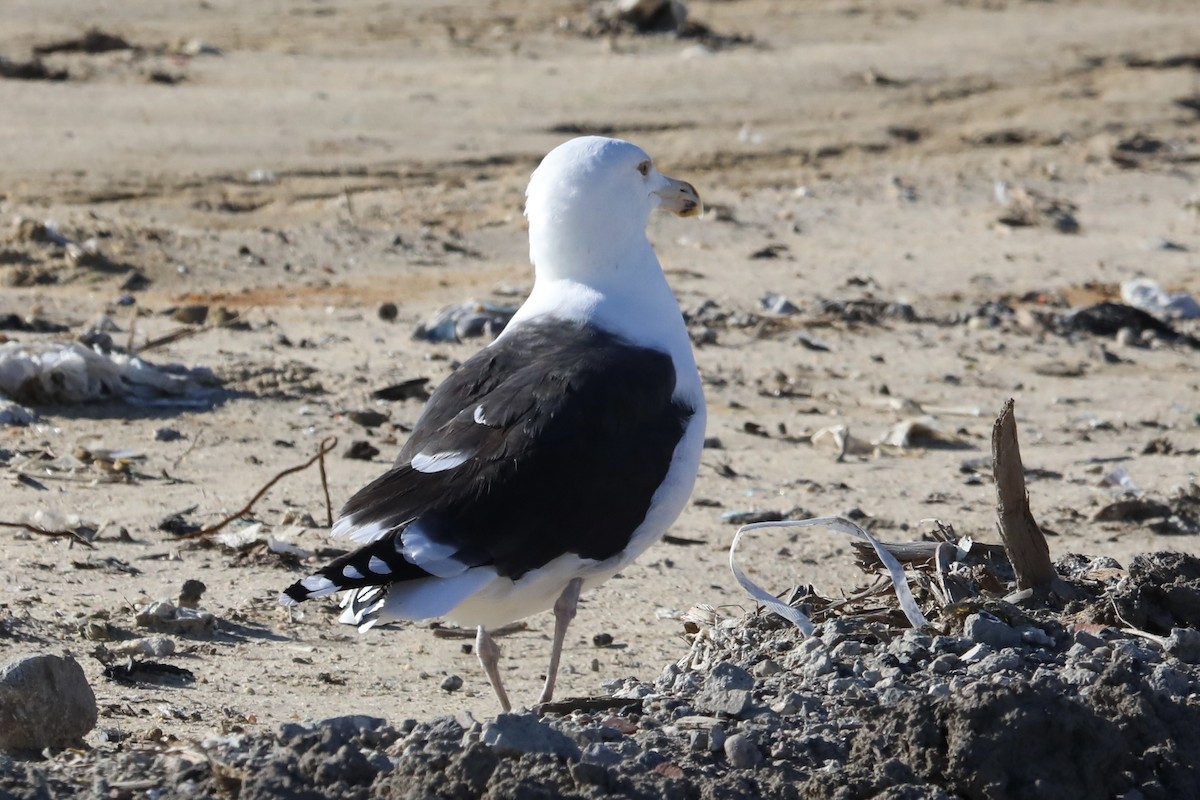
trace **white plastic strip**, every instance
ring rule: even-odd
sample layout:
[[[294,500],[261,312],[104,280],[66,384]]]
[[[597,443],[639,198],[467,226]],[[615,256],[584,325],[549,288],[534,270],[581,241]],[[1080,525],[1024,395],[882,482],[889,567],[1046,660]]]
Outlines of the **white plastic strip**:
[[[749,531],[766,528],[801,527],[823,526],[834,532],[842,533],[868,542],[887,570],[902,610],[911,625],[915,628],[921,628],[929,624],[917,605],[910,589],[902,566],[881,543],[862,528],[851,521],[841,517],[820,517],[802,520],[789,520],[752,523],[739,528],[730,547],[730,568],[739,585],[753,597],[773,612],[795,624],[805,636],[812,635],[813,623],[799,610],[784,603],[746,576],[738,564],[736,558],[737,549],[743,535]]]

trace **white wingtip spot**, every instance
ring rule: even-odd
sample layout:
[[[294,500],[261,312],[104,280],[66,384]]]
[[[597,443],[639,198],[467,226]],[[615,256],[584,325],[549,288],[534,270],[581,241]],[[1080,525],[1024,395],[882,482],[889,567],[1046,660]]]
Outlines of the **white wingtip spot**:
[[[356,580],[364,578],[364,576],[358,569],[351,565],[345,565],[341,573],[348,579]]]
[[[459,467],[470,458],[470,454],[462,451],[453,451],[432,454],[418,453],[411,461],[412,468],[419,472],[428,474],[450,470]]]
[[[374,574],[379,575],[387,575],[391,574],[391,569],[383,560],[373,555],[368,562],[368,570]]]
[[[310,596],[317,596],[321,594],[328,594],[337,589],[337,586],[329,579],[320,575],[312,575],[303,579],[300,584],[309,592]]]
[[[488,425],[484,415],[484,410],[482,404],[480,404],[474,409],[473,418],[474,422],[480,425]]]

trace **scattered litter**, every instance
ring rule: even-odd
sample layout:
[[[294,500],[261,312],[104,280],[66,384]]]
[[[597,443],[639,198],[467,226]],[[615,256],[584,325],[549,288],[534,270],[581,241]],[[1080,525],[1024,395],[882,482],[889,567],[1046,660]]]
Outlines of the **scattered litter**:
[[[838,462],[848,455],[872,455],[876,449],[873,444],[852,435],[846,425],[838,424],[820,429],[811,436],[812,445],[823,447],[827,449],[831,447],[838,453]]]
[[[216,617],[210,612],[196,609],[180,608],[165,599],[152,602],[135,613],[135,623],[137,627],[159,632],[187,636],[197,636],[210,637],[215,633],[217,625]]]
[[[216,380],[207,368],[188,369],[179,365],[157,366],[134,356],[117,352],[106,352],[77,343],[54,342],[24,344],[16,341],[0,344],[0,392],[19,402],[32,405],[47,404],[74,404],[120,400],[142,405],[197,408],[211,406],[217,397]]]
[[[799,313],[801,309],[790,301],[786,296],[779,294],[769,292],[760,299],[760,307],[765,311],[769,313],[785,316]]]
[[[1101,478],[1100,486],[1118,489],[1114,494],[1119,497],[1124,496],[1131,496],[1135,498],[1143,497],[1145,493],[1134,481],[1124,466],[1119,466]]]
[[[820,352],[830,352],[832,349],[828,343],[821,339],[805,332],[799,332],[796,337],[796,341],[807,349]]]
[[[172,683],[195,683],[195,674],[188,669],[164,663],[145,660],[137,660],[130,657],[121,662],[107,665],[102,672],[105,677],[120,683],[136,685]]]
[[[1157,337],[1169,342],[1178,342],[1200,349],[1200,338],[1178,331],[1168,323],[1143,310],[1130,305],[1105,301],[1073,310],[1062,318],[1061,323],[1065,331],[1086,333],[1097,336],[1114,337],[1126,328],[1143,341],[1148,337]]]
[[[1167,293],[1158,282],[1148,278],[1137,278],[1121,283],[1121,298],[1128,305],[1161,318],[1187,320],[1200,319],[1200,304],[1195,297],[1186,293]]]
[[[1092,518],[1092,522],[1142,522],[1153,519],[1167,519],[1174,513],[1169,505],[1144,497],[1116,501],[1104,506],[1095,513]]]
[[[1013,187],[1002,181],[997,181],[994,186],[995,199],[1006,207],[997,222],[1010,228],[1023,227],[1050,227],[1063,234],[1077,234],[1080,230],[1080,224],[1076,218],[1077,206],[1069,201],[1050,197],[1034,190],[1019,186]]]
[[[0,55],[0,78],[23,80],[66,81],[69,77],[69,72],[64,69],[54,69],[47,67],[39,58],[34,58],[27,61],[13,61]]]
[[[432,342],[458,342],[486,335],[493,338],[500,333],[517,310],[516,306],[476,301],[472,300],[460,304],[447,306],[441,309],[427,321],[418,325],[413,335],[414,339]]]
[[[0,331],[9,331],[39,333],[60,333],[69,331],[68,326],[41,318],[32,316],[24,318],[14,313],[0,314]]]
[[[734,525],[743,525],[781,520],[785,519],[785,512],[778,510],[763,509],[765,510],[731,511],[723,512],[719,518],[724,522]]]
[[[426,387],[429,381],[428,377],[418,377],[399,382],[372,392],[372,398],[389,401],[401,401],[411,399],[424,401],[429,399],[430,393]]]
[[[176,644],[174,640],[166,636],[159,635],[135,639],[117,643],[109,647],[110,651],[126,655],[137,656],[143,656],[166,657],[174,654],[176,650]]]
[[[95,28],[91,28],[82,37],[65,39],[41,45],[35,45],[32,49],[33,53],[40,55],[68,52],[78,52],[90,54],[96,54],[118,50],[128,50],[133,49],[133,45],[119,35],[111,34]]]
[[[745,525],[738,530],[730,547],[729,564],[736,580],[749,594],[773,612],[790,621],[807,637],[813,633],[813,624],[805,614],[798,609],[781,601],[746,576],[737,562],[737,549],[743,535],[751,531],[767,528],[824,526],[833,532],[849,535],[869,543],[880,561],[886,568],[887,574],[893,585],[902,611],[912,626],[919,629],[929,624],[912,595],[902,566],[880,542],[855,523],[840,517],[820,517],[801,520],[768,521]]]
[[[935,417],[927,415],[900,421],[891,427],[875,444],[901,448],[922,447],[964,447],[966,443],[944,429]]]

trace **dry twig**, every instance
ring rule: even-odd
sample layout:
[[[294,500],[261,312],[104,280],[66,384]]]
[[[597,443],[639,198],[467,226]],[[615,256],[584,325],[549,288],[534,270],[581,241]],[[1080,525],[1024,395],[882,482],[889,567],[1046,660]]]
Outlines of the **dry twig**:
[[[72,543],[78,542],[90,549],[94,549],[94,545],[85,538],[75,531],[69,530],[48,530],[28,523],[0,521],[0,527],[4,527],[22,529],[35,534],[45,536],[57,538],[68,538],[72,540]]]
[[[337,447],[337,437],[330,436],[322,440],[318,453],[303,464],[283,470],[275,476],[258,491],[247,503],[244,507],[211,526],[177,536],[176,539],[184,539],[197,538],[211,535],[221,530],[233,521],[242,517],[249,513],[256,502],[283,477],[304,470],[320,460],[323,465],[323,456]],[[329,496],[328,490],[325,480],[325,473],[322,468],[321,475],[327,503]]]

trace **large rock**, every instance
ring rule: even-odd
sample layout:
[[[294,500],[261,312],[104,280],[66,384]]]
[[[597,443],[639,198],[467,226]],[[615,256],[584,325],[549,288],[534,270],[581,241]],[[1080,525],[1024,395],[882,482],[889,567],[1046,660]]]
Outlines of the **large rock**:
[[[79,663],[69,656],[35,655],[19,659],[0,669],[0,749],[21,749],[38,750],[76,745],[97,724],[98,710],[95,696]]]
[[[502,756],[518,756],[526,754],[548,754],[576,761],[581,757],[579,746],[563,733],[554,729],[531,714],[510,714],[499,714],[495,719],[484,724],[481,733],[481,741]]]

